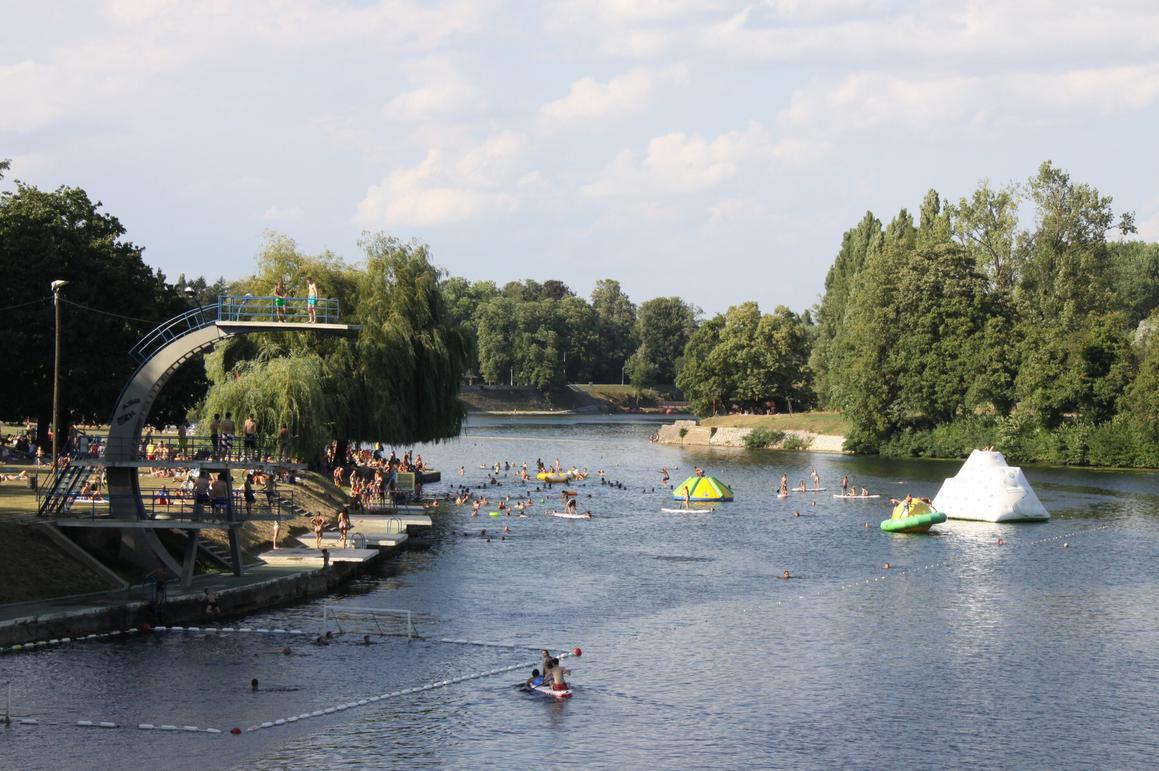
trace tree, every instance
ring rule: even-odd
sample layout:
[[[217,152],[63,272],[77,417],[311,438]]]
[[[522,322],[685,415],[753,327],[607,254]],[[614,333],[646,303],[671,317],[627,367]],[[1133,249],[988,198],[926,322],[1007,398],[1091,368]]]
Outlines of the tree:
[[[1112,303],[1107,279],[1110,275],[1106,235],[1113,225],[1112,199],[1088,185],[1072,182],[1067,174],[1047,161],[1041,165],[1037,175],[1027,183],[1028,195],[1036,208],[1036,228],[1027,239],[1025,265],[1020,288],[1024,305],[1024,314],[1033,324],[1047,320],[1065,330],[1073,329],[1086,314],[1104,309]],[[1133,231],[1133,220],[1130,216],[1120,221],[1120,229],[1125,233]]]
[[[847,440],[847,448],[874,452],[886,438],[907,426],[927,426],[952,420],[974,406],[968,400],[988,394],[987,385],[976,383],[980,376],[994,377],[982,363],[987,361],[986,336],[996,312],[989,303],[985,278],[977,270],[972,256],[957,245],[943,244],[920,250],[907,248],[903,240],[892,243],[866,263],[861,280],[851,296],[848,320],[837,342],[838,366],[834,373],[835,393],[852,427]]]
[[[464,330],[453,322],[443,299],[440,273],[431,263],[426,245],[402,242],[382,234],[367,234],[360,243],[367,257],[364,269],[352,268],[328,253],[314,258],[298,253],[292,242],[278,241],[259,260],[260,274],[240,282],[238,286],[267,287],[271,275],[299,275],[308,270],[327,294],[338,295],[347,319],[363,327],[356,339],[282,333],[258,336],[222,347],[207,358],[206,369],[213,383],[205,403],[205,411],[264,415],[266,431],[285,423],[290,428],[295,448],[303,457],[313,457],[325,439],[380,441],[401,444],[436,440],[458,435],[463,413],[457,397],[467,358],[467,340]]]
[[[565,362],[565,379],[569,382],[592,382],[600,345],[597,315],[593,308],[582,298],[570,295],[562,298],[556,307],[557,329],[563,341],[562,345]]]
[[[652,379],[649,385],[656,382],[671,383],[675,380],[677,361],[695,330],[699,309],[678,297],[660,297],[643,302],[638,308],[635,334],[640,343],[633,357],[646,359],[647,366],[641,361],[629,365],[629,369],[637,368],[639,372],[649,372]]]
[[[695,414],[702,416],[715,415],[721,405],[725,404],[728,388],[724,373],[714,368],[708,359],[719,343],[725,324],[725,316],[718,314],[699,326],[693,334],[677,367],[676,385],[689,401],[689,408]]]
[[[186,301],[142,261],[142,249],[124,238],[126,231],[118,219],[107,213],[80,188],[61,187],[49,193],[17,181],[16,191],[0,194],[0,268],[6,280],[0,284],[0,303],[18,322],[0,326],[0,347],[5,357],[5,376],[0,379],[0,403],[7,418],[37,416],[42,441],[46,441],[52,410],[54,323],[50,283],[59,279],[71,282],[61,291],[61,414],[63,434],[72,419],[107,421],[116,397],[136,366],[127,353],[153,326],[179,313]],[[169,409],[159,404],[161,412],[183,412],[188,404]]]
[[[614,382],[620,379],[623,368],[636,346],[633,334],[636,318],[636,307],[622,291],[619,282],[611,279],[600,279],[591,294],[592,306],[597,316],[599,344],[594,376],[600,382]]]
[[[1019,201],[1017,188],[1010,186],[996,190],[991,188],[988,181],[983,181],[970,198],[961,198],[956,206],[947,206],[952,237],[973,255],[980,271],[988,278],[992,291],[1008,295],[1012,293],[1021,275],[1015,247],[1018,240],[1018,223],[1017,212]]]
[[[658,370],[654,356],[648,349],[643,343],[629,359],[626,366],[627,381],[632,385],[637,404],[644,390],[658,382]]]
[[[816,339],[812,352],[810,365],[815,375],[815,386],[822,406],[834,404],[832,382],[830,374],[834,367],[834,341],[841,332],[845,321],[850,293],[857,284],[859,275],[869,255],[882,249],[884,238],[881,222],[875,218],[871,212],[867,212],[858,225],[843,234],[841,247],[825,278],[825,291],[817,311]]]
[[[476,317],[479,372],[486,383],[494,384],[508,382],[508,377],[512,376],[515,363],[514,344],[516,332],[515,312],[516,302],[505,296],[500,296],[480,306]]]
[[[773,406],[779,409],[808,409],[813,400],[807,363],[809,358],[808,336],[801,318],[783,306],[764,316],[755,302],[746,302],[732,308],[703,325],[693,335],[682,359],[676,383],[689,399],[694,412],[701,415],[714,414],[719,406],[736,406],[761,412]]]

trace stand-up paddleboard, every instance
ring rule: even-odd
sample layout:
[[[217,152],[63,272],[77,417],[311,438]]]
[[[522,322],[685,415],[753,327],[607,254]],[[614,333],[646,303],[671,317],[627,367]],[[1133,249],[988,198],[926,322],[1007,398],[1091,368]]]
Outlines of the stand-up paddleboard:
[[[670,513],[708,513],[714,511],[716,507],[714,506],[707,507],[670,508],[664,507],[660,509],[661,512]]]
[[[778,492],[777,497],[782,499],[785,498],[789,497],[790,493],[779,493]]]
[[[575,512],[566,512],[550,511],[552,512],[547,512],[549,516],[568,519],[592,519],[592,516],[590,512],[581,513]]]
[[[839,499],[872,499],[879,498],[882,496],[878,494],[862,495],[846,495],[834,494],[832,498]]]
[[[572,697],[573,693],[570,687],[563,690],[555,690],[551,688],[550,684],[545,684],[541,685],[528,687],[527,692],[539,694],[556,699],[564,699]]]

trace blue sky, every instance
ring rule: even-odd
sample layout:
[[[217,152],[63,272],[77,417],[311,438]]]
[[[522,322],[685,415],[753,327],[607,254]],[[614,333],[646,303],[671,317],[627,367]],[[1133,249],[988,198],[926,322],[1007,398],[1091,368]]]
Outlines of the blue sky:
[[[288,234],[308,253],[328,249],[355,261],[363,229],[428,242],[440,267],[473,280],[560,279],[584,296],[601,277],[617,278],[635,301],[677,293],[711,313],[746,300],[802,310],[816,302],[843,232],[869,210],[887,220],[902,207],[916,210],[927,188],[957,200],[988,178],[995,184],[1025,180],[1047,158],[1115,199],[1115,209],[1136,211],[1142,237],[1159,241],[1159,155],[1153,148],[1159,117],[1159,3],[991,2],[595,0],[397,2],[293,0],[125,0],[43,3],[0,1],[0,156],[14,160],[10,176],[45,188],[80,185],[122,221],[148,261],[168,274],[239,277],[251,271],[267,230]]]

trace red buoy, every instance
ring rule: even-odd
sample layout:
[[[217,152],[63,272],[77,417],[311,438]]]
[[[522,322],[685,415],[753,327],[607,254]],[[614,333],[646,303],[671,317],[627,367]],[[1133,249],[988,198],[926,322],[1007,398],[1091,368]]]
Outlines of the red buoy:
[[[582,652],[581,648],[577,647],[572,650],[572,655],[576,657],[580,657],[582,656]]]
[[[240,728],[239,727],[235,727],[230,730],[230,734],[236,735],[240,735],[242,732]]]

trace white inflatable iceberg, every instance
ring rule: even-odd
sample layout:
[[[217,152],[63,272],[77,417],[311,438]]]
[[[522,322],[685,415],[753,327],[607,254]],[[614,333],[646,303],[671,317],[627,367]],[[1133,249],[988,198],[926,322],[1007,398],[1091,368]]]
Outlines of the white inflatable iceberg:
[[[1009,466],[1000,452],[974,449],[955,477],[946,479],[933,501],[934,508],[953,519],[1004,522],[1026,520],[1046,520],[1051,517],[1034,492],[1020,468]]]

